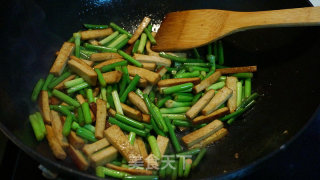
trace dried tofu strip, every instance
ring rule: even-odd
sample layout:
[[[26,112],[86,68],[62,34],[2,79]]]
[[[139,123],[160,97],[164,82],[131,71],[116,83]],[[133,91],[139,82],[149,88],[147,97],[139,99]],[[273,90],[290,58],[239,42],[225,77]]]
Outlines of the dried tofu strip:
[[[65,159],[67,155],[60,144],[59,143],[55,136],[55,135],[51,126],[49,125],[45,125],[47,133],[46,137],[48,141],[50,147],[55,157],[58,159],[64,160]]]
[[[90,156],[91,165],[94,167],[101,166],[105,165],[105,164],[110,162],[116,159],[117,157],[118,152],[116,148],[112,146],[110,146]]]
[[[141,113],[148,114],[149,112],[149,111],[143,99],[134,92],[130,92],[128,95],[128,97],[129,101],[133,104],[141,111],[143,112]]]
[[[195,85],[199,84],[201,81],[201,79],[197,77],[193,78],[182,78],[168,79],[160,80],[158,83],[158,87],[167,87],[181,84],[188,83],[193,83]]]
[[[252,72],[256,72],[257,70],[257,66],[245,66],[243,67],[236,67],[228,68],[216,69],[217,72],[221,72],[221,74],[226,74],[241,73]]]
[[[114,117],[116,114],[117,113],[114,109],[110,108],[109,108],[108,112],[109,116],[110,116]]]
[[[104,100],[98,99],[96,101],[97,110],[96,117],[95,132],[95,136],[98,140],[99,139],[103,138],[103,132],[105,129],[107,115],[107,111],[106,102]]]
[[[171,60],[164,58],[163,58],[159,56],[154,56],[139,54],[134,54],[133,58],[142,63],[155,63],[159,66],[161,66],[170,67],[171,65]]]
[[[84,153],[88,156],[90,156],[94,153],[104,148],[109,146],[110,145],[109,141],[105,138],[103,138],[91,144],[87,144],[82,148],[84,149],[82,149]]]
[[[133,44],[139,37],[145,28],[147,27],[151,20],[149,17],[144,17],[144,18],[136,30],[133,35],[128,42],[129,44]]]
[[[74,56],[69,57],[71,58],[68,62],[68,64],[71,70],[80,76],[88,83],[93,86],[97,85],[96,84],[97,79],[97,75],[95,71],[90,66],[80,59]]]
[[[80,170],[84,171],[88,169],[89,167],[89,163],[85,156],[83,155],[81,151],[76,149],[71,145],[70,145],[68,149],[68,153],[73,161]]]
[[[155,64],[157,63],[142,63],[144,69],[151,70],[149,71],[154,71],[155,70],[157,65]]]
[[[43,118],[45,123],[50,124],[51,124],[51,117],[49,103],[49,99],[48,92],[43,90],[40,93],[39,101],[39,105],[42,115]]]
[[[113,30],[110,28],[106,28],[106,29],[90,30],[80,32],[81,36],[81,38],[82,40],[97,39],[105,37],[113,33]]]
[[[211,113],[217,109],[230,98],[232,94],[232,90],[226,87],[223,88],[218,91],[218,92],[211,100],[207,105],[202,111],[203,116],[204,115],[207,115]]]
[[[150,71],[146,69],[133,66],[129,65],[128,64],[128,69],[129,75],[134,76],[138,74],[141,78],[145,79],[149,82],[154,85],[155,84],[161,79],[161,76],[157,73]]]
[[[127,168],[118,166],[108,163],[106,166],[106,167],[119,171],[128,173],[132,175],[152,175],[153,173],[152,171],[143,169],[139,169]]]
[[[162,155],[164,155],[167,149],[169,143],[169,139],[166,137],[159,135],[157,137],[157,143],[162,157]]]
[[[84,61],[87,65],[91,66],[89,67],[93,66],[94,62],[92,61],[87,60],[83,59],[80,60]]]
[[[235,77],[234,77],[230,76],[232,77],[227,77],[226,80],[226,87],[227,87],[232,90],[232,95],[228,100],[227,105],[230,111],[230,113],[232,113],[236,110],[237,106],[237,85],[238,79]]]
[[[214,121],[203,127],[186,135],[187,136],[182,137],[182,140],[187,147],[190,147],[198,143],[202,140],[208,137],[222,128],[223,128],[223,123],[219,120],[214,120]]]
[[[210,90],[204,94],[186,113],[186,117],[191,120],[195,118],[198,114],[210,101],[213,97],[215,92],[214,90]]]
[[[69,135],[68,136],[68,140],[70,144],[71,145],[77,149],[82,149],[85,144],[85,142],[82,138],[78,137],[74,131],[71,131]]]
[[[225,128],[223,128],[219,130],[208,137],[204,139],[198,143],[190,147],[189,149],[199,148],[203,148],[219,140],[228,134],[228,130]]]
[[[142,113],[140,111],[133,108],[123,103],[121,103],[121,106],[123,110],[124,114],[130,118],[140,121],[142,121]]]
[[[95,45],[100,45],[98,41],[94,39],[90,39],[89,42],[90,44]]]
[[[148,155],[148,153],[144,142],[142,138],[140,137],[136,137],[135,143],[136,142],[139,148],[140,154],[142,155],[143,159],[147,157]]]
[[[50,70],[50,73],[54,74],[56,76],[60,76],[63,71],[66,64],[70,55],[71,55],[74,49],[75,45],[73,43],[65,42],[62,46],[56,59]]]
[[[94,66],[94,68],[99,68],[99,69],[103,67],[104,66],[118,62],[123,61],[123,59],[119,58],[117,59],[110,59],[102,62]]]
[[[149,114],[142,114],[142,121],[146,123],[150,123],[150,120],[151,118]]]
[[[133,145],[131,145],[128,139],[120,128],[120,127],[116,125],[112,125],[112,126],[105,130],[104,132],[107,139],[120,153],[129,163],[135,163],[142,160],[142,158],[141,154],[136,151]]]
[[[123,73],[120,71],[109,71],[111,72],[107,72],[102,74],[104,79],[105,80],[107,84],[111,84],[118,83],[121,79]]]
[[[65,148],[69,146],[69,144],[67,139],[64,135],[63,137],[62,130],[63,128],[61,120],[59,115],[57,111],[51,110],[50,113],[51,117],[51,121],[52,129],[56,137],[56,138],[62,147]]]
[[[148,55],[153,56],[159,56],[159,53],[152,51],[151,46],[151,42],[149,41],[147,41],[146,46],[146,50]]]
[[[117,53],[105,52],[103,53],[95,53],[90,56],[90,60],[93,61],[103,61],[107,60],[116,59],[122,58],[122,56]]]
[[[205,89],[217,81],[221,75],[221,73],[220,72],[216,72],[214,73],[206,79],[205,79],[200,82],[201,83],[197,85],[193,88],[195,93],[198,93]]]
[[[199,124],[208,123],[223,116],[227,114],[229,114],[229,112],[230,112],[228,107],[225,107],[221,108],[205,116],[203,115],[198,116],[192,120],[192,123],[195,125]]]

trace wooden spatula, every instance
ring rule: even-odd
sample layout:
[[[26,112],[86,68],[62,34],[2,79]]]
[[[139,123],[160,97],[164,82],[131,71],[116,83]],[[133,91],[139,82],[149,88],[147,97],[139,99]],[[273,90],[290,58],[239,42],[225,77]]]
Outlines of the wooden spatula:
[[[168,13],[165,17],[156,36],[157,45],[153,46],[153,50],[160,51],[170,51],[183,50],[192,48],[202,46],[232,33],[249,29],[268,27],[302,26],[320,25],[320,7],[307,7],[305,8],[299,8],[267,11],[247,12],[240,12],[209,9],[195,10],[191,10]]]

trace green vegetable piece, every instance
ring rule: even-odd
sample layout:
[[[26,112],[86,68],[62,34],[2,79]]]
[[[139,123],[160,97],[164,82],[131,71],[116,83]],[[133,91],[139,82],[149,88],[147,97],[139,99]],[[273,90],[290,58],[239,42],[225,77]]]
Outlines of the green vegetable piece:
[[[91,124],[92,122],[91,113],[90,115],[90,110],[88,102],[83,102],[85,103],[81,104],[82,109],[84,117],[84,120],[85,124]]]
[[[43,86],[45,81],[43,81],[45,80],[41,78],[36,84],[32,92],[31,99],[34,103],[36,101],[41,90]]]
[[[67,117],[63,126],[62,133],[64,136],[68,136],[71,130],[72,120],[72,116],[70,115],[68,116]]]
[[[77,107],[81,106],[80,105],[80,103],[69,96],[58,90],[54,89],[52,92],[52,94],[61,100],[72,106]]]
[[[118,50],[118,53],[125,59],[134,65],[138,67],[142,67],[142,63],[140,63],[140,62],[136,60],[132,57],[123,51],[122,50]]]
[[[110,25],[110,27],[114,29],[115,31],[119,31],[120,33],[128,35],[130,37],[133,35],[131,34],[122,28],[115,24],[116,23],[111,22]]]

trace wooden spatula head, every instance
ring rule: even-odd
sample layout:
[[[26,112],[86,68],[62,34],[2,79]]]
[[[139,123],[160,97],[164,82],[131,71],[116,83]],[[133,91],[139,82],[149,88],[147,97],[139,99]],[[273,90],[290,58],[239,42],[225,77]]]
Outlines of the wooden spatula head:
[[[157,45],[153,46],[153,50],[158,51],[171,51],[184,50],[205,45],[232,33],[249,29],[265,27],[275,27],[298,26],[320,25],[320,7],[307,7],[305,8],[301,8],[277,10],[250,12],[241,12],[218,10],[208,9],[183,11],[170,13],[166,15],[165,19],[164,19],[156,36]]]
[[[226,33],[226,30],[221,22],[223,22],[227,19],[229,14],[228,11],[218,10],[191,10],[187,11],[184,11],[168,13],[165,17],[156,36],[157,45],[153,46],[153,50],[160,51],[170,51],[183,50],[204,45],[214,40],[219,38]]]

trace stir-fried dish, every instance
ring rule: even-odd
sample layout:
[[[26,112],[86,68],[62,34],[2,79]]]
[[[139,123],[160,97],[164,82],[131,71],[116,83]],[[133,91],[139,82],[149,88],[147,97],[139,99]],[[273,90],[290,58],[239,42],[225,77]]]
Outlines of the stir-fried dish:
[[[251,93],[251,81],[253,74],[257,70],[257,66],[235,67],[224,67],[224,54],[222,41],[213,42],[204,47],[206,55],[197,50],[182,52],[153,52],[151,46],[157,43],[155,39],[156,32],[152,32],[151,18],[145,17],[132,35],[114,23],[107,25],[100,25],[84,24],[85,30],[74,33],[71,39],[64,43],[59,51],[46,79],[40,79],[35,86],[31,99],[39,104],[39,112],[32,113],[29,117],[36,139],[40,141],[46,139],[56,159],[64,160],[69,156],[80,170],[84,171],[94,167],[97,176],[127,179],[154,179],[170,177],[172,179],[188,177],[190,172],[196,169],[206,153],[207,146],[219,140],[228,134],[227,127],[255,104],[258,93]],[[186,134],[180,138],[177,134]]]

